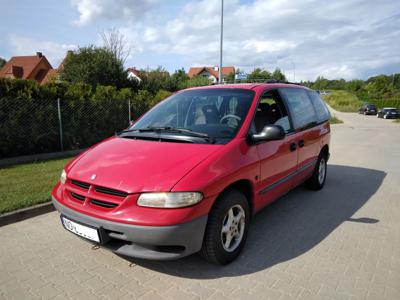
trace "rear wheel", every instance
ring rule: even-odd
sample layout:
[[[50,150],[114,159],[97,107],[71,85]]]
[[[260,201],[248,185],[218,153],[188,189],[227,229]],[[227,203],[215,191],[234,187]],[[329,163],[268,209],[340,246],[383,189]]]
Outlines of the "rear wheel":
[[[314,169],[314,171],[312,175],[306,182],[307,187],[308,187],[313,190],[318,190],[322,189],[324,185],[326,180],[327,170],[327,156],[325,153],[321,152],[318,159]]]
[[[250,211],[248,202],[246,198],[241,192],[232,189],[223,193],[217,201],[210,213],[202,246],[200,253],[205,259],[213,263],[224,265],[228,264],[238,257],[246,241],[250,217]]]

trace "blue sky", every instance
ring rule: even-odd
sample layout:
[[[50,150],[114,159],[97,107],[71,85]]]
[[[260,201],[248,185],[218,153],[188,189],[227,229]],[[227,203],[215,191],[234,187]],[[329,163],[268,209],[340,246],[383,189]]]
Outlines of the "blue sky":
[[[319,75],[329,78],[363,78],[382,73],[400,72],[400,1],[382,1],[338,0],[334,1],[314,0],[303,1],[287,0],[225,0],[225,14],[224,65],[233,65],[250,72],[254,67],[281,68],[290,80],[313,80]],[[0,56],[7,59],[14,55],[31,55],[41,50],[55,67],[60,63],[67,50],[90,44],[102,45],[98,33],[102,29],[115,28],[124,34],[132,52],[125,65],[143,68],[162,66],[171,71],[196,65],[218,65],[219,25],[220,0],[180,0],[176,1],[146,0],[1,0],[0,8],[3,13],[0,22]]]

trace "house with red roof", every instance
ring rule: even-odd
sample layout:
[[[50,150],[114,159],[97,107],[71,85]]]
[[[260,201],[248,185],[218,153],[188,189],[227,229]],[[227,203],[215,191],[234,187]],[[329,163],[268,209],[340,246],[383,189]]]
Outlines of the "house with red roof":
[[[54,70],[49,62],[45,56],[41,52],[37,52],[35,56],[15,56],[10,59],[0,70],[0,78],[12,78],[30,80],[35,80],[41,84],[48,80],[49,76]]]
[[[220,67],[217,66],[213,67],[191,67],[189,70],[188,75],[190,79],[191,79],[196,76],[200,76],[205,77],[209,79],[214,83],[217,83],[219,78],[219,68]],[[233,67],[222,67],[222,82],[226,82],[225,81],[226,76],[232,73],[234,74],[235,72],[235,68]]]
[[[139,84],[141,81],[140,74],[140,70],[139,70],[134,67],[130,67],[132,68],[128,68],[127,71],[128,75],[128,79],[132,80],[136,80]]]

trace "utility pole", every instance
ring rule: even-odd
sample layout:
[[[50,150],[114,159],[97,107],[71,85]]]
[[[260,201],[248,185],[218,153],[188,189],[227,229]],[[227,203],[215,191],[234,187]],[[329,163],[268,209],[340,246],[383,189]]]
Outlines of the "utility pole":
[[[222,65],[223,47],[223,16],[224,0],[221,0],[221,20],[220,37],[220,53],[219,70],[219,74],[218,83],[221,84],[222,82]]]

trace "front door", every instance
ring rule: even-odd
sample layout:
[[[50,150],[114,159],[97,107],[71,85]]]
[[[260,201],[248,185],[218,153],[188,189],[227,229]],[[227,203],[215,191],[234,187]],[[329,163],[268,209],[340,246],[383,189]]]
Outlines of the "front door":
[[[284,104],[277,90],[271,90],[264,93],[260,99],[251,130],[254,133],[259,133],[266,125],[271,124],[280,125],[284,128],[287,135],[284,140],[272,141],[267,141],[256,145],[260,161],[260,177],[257,186],[258,200],[255,204],[257,210],[268,204],[287,192],[293,187],[293,174],[296,170],[297,164],[297,155],[298,151],[297,142],[297,136],[292,127]]]

